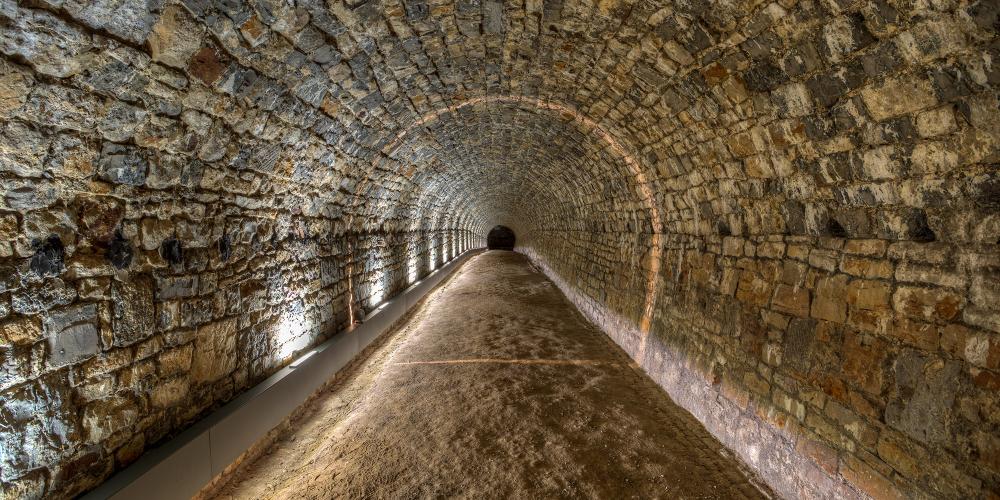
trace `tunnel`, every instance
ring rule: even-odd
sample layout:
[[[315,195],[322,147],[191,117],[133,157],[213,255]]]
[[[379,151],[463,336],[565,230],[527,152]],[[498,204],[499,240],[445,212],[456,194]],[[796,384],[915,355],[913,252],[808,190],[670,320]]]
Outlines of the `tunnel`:
[[[487,249],[512,250],[515,248],[516,237],[512,230],[505,226],[499,225],[492,228],[487,235]]]
[[[455,374],[455,385],[407,375],[436,398],[465,386],[480,401],[500,401],[520,386],[540,407],[514,400],[481,417],[521,422],[517,408],[558,429],[565,457],[588,449],[586,415],[619,415],[618,424],[686,430],[660,435],[621,434],[605,457],[540,479],[525,491],[482,472],[515,434],[470,434],[482,448],[433,448],[444,472],[496,482],[497,490],[416,490],[428,495],[561,494],[584,497],[695,495],[698,481],[719,480],[735,490],[701,490],[706,497],[847,498],[996,498],[1000,493],[1000,8],[996,1],[830,0],[532,0],[0,0],[0,496],[7,498],[98,498],[112,484],[147,470],[172,446],[266,391],[268,385],[344,345],[392,374],[408,368]],[[235,467],[259,471],[261,441],[201,476],[175,475],[174,480],[221,485]],[[395,420],[352,421],[384,423],[365,438],[392,450],[392,439],[432,440]],[[389,468],[368,464],[372,482],[351,491],[392,498]],[[396,412],[411,394],[388,384],[364,401]],[[667,479],[629,479],[646,465],[701,472]],[[552,458],[527,439],[508,470]],[[615,377],[566,378],[565,392],[531,377],[606,372]],[[486,250],[492,227],[509,228],[509,253]],[[388,313],[404,324],[362,350]],[[593,480],[602,466],[621,472],[590,489],[559,490]],[[281,419],[258,436],[265,441],[299,427]],[[453,359],[475,336],[495,349]],[[413,358],[425,347],[392,339],[437,341],[434,359]],[[321,395],[343,380],[362,380],[341,374],[315,386]],[[191,440],[185,464],[208,457]],[[665,460],[680,435],[691,446]],[[553,346],[587,350],[559,359]],[[331,477],[369,478],[335,469]]]

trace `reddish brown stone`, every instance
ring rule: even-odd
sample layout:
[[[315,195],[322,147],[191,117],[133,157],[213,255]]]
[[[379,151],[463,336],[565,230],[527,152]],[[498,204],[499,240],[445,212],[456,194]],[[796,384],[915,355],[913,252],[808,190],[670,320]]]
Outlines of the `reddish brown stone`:
[[[192,56],[188,64],[188,69],[191,74],[207,85],[211,86],[219,79],[224,72],[228,64],[215,48],[211,47],[203,47]]]
[[[938,347],[940,338],[939,329],[937,325],[912,321],[905,318],[899,318],[894,322],[890,331],[894,337],[906,344],[912,345],[927,351],[936,351]]]
[[[876,500],[903,500],[907,498],[893,482],[859,460],[849,455],[843,455],[841,462],[840,473],[845,479]]]
[[[882,391],[884,366],[888,350],[887,344],[883,341],[869,335],[849,331],[845,332],[842,350],[842,368],[845,379],[867,393],[878,396]]]
[[[81,232],[81,236],[101,246],[107,246],[115,236],[115,232],[125,214],[125,208],[120,200],[110,197],[86,197],[79,200],[77,210]]]
[[[784,284],[779,284],[776,289],[773,304],[776,310],[790,314],[799,317],[807,317],[809,313],[809,290],[802,286],[792,286]]]
[[[818,466],[831,475],[836,474],[838,470],[838,455],[837,451],[821,441],[807,438],[801,438],[796,445],[796,451],[803,454],[808,457]]]

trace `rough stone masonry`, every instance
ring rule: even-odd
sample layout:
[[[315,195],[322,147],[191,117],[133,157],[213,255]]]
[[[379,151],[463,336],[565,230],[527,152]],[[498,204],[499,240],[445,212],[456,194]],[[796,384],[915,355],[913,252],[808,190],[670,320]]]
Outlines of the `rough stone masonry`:
[[[1000,492],[1000,4],[991,0],[510,0],[0,0],[0,482],[3,496],[66,498],[86,491],[157,444],[284,365],[294,354],[333,334],[457,253],[481,245],[489,228],[501,223],[517,233],[519,250],[530,256],[672,396],[784,497],[996,498]]]

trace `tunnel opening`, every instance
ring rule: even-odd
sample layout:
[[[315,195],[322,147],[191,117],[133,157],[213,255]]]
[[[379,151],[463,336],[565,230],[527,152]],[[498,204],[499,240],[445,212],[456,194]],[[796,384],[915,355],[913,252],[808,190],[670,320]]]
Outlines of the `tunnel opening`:
[[[513,231],[509,228],[502,225],[498,225],[491,229],[487,236],[487,248],[491,250],[513,250],[516,242],[516,237]]]

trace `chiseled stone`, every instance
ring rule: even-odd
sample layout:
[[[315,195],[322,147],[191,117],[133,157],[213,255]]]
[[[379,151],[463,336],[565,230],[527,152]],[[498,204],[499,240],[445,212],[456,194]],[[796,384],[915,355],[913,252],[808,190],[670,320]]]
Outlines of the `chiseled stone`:
[[[154,333],[155,319],[153,278],[147,275],[135,275],[121,279],[113,280],[111,288],[111,300],[113,305],[112,319],[114,342],[115,346],[125,346],[146,338]]]
[[[230,318],[205,325],[198,328],[191,370],[191,377],[196,382],[213,382],[230,373],[235,367],[235,355],[237,319]]]
[[[75,306],[51,312],[46,317],[44,322],[49,351],[48,363],[54,367],[58,367],[82,361],[91,357],[98,353],[100,348],[96,306],[92,304]]]

